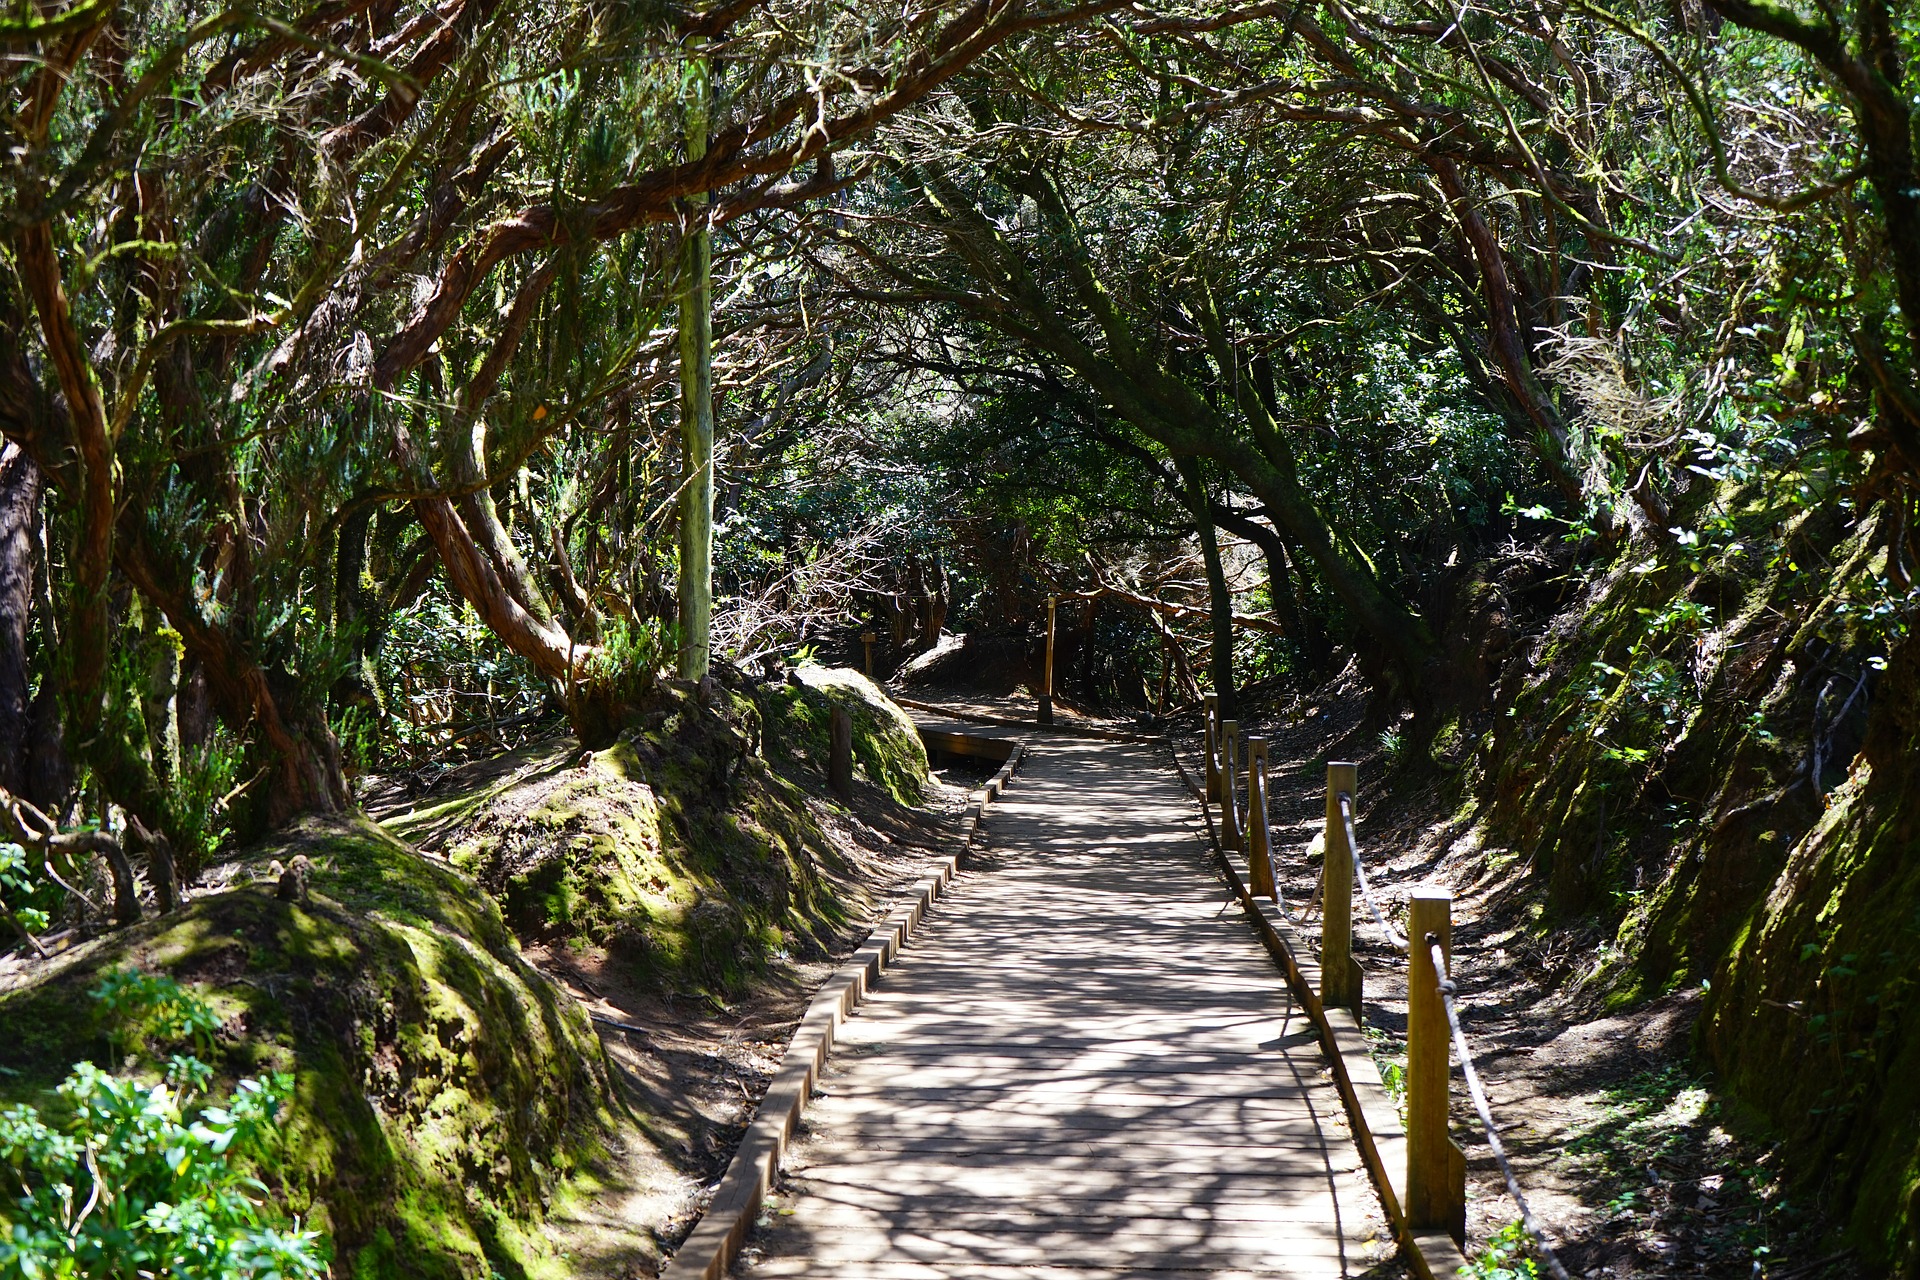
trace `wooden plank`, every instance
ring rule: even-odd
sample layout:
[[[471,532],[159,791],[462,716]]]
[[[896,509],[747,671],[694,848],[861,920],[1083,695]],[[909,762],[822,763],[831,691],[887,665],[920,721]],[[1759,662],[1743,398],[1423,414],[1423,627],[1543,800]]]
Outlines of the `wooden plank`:
[[[1284,1238],[1241,1242],[1163,1241],[1128,1233],[1102,1239],[1061,1233],[1044,1236],[1022,1236],[992,1231],[936,1230],[921,1232],[891,1230],[884,1227],[817,1227],[796,1219],[789,1227],[805,1238],[807,1258],[817,1264],[905,1262],[937,1263],[944,1268],[983,1266],[1104,1266],[1113,1264],[1212,1271],[1234,1269],[1278,1269],[1313,1257],[1337,1268],[1340,1242],[1294,1230]]]
[[[906,1229],[998,1225],[1013,1233],[1076,1225],[1096,1234],[1118,1224],[1167,1223],[1211,1225],[1230,1233],[1304,1222],[1325,1228],[1324,1205],[1314,1198],[1273,1194],[1259,1201],[1143,1201],[1136,1204],[1093,1198],[991,1199],[980,1197],[937,1196],[908,1198],[870,1193],[833,1195],[831,1188],[798,1182],[796,1189],[818,1213],[883,1214]],[[777,1213],[786,1217],[798,1211],[782,1208]]]
[[[1223,1270],[1192,1267],[1019,1267],[979,1263],[935,1266],[923,1263],[897,1262],[866,1263],[858,1262],[815,1263],[805,1258],[772,1258],[755,1262],[747,1274],[772,1280],[984,1280],[1170,1280],[1174,1277],[1205,1275],[1210,1280],[1270,1280],[1274,1277],[1301,1278],[1341,1275],[1331,1260],[1306,1259],[1269,1269],[1256,1270],[1241,1268]]]
[[[1070,1184],[1076,1199],[1107,1203],[1111,1212],[1130,1212],[1132,1203],[1213,1203],[1230,1184],[1242,1195],[1256,1194],[1263,1199],[1316,1204],[1317,1220],[1336,1221],[1328,1173],[1300,1174],[1295,1178],[1257,1181],[1242,1187],[1252,1176],[1172,1175],[1144,1179],[1111,1172],[1100,1181],[1091,1176],[1077,1177],[1068,1184],[1057,1174],[1014,1174],[985,1167],[966,1170],[902,1168],[897,1175],[883,1177],[872,1167],[861,1170],[830,1168],[804,1170],[795,1185],[839,1198],[889,1196],[919,1199],[960,1194],[981,1199],[999,1196],[1021,1199],[1048,1195],[1053,1188]],[[1350,1177],[1350,1171],[1341,1170],[1333,1177]]]
[[[1003,762],[1009,758],[1014,748],[1014,740],[1004,737],[991,737],[979,734],[940,729],[921,725],[919,731],[924,745],[930,753],[937,752]]]
[[[1224,918],[1184,803],[1155,754],[1130,747],[1050,742],[1026,761],[1019,790],[996,808],[989,834],[997,870],[966,875],[840,1036],[840,1054],[820,1083],[807,1138],[791,1159],[790,1196],[743,1276],[1062,1278],[1193,1274],[1334,1275],[1367,1231],[1344,1206],[1338,1184],[1357,1184],[1362,1168],[1310,1026],[1245,930]]]
[[[1290,1144],[1299,1140],[1322,1141],[1327,1118],[1310,1106],[1249,1117],[1211,1114],[1193,1122],[1163,1117],[1159,1114],[1084,1113],[1065,1111],[1026,1113],[1008,1110],[980,1113],[985,1118],[935,1119],[918,1110],[899,1116],[876,1114],[872,1109],[843,1111],[837,1106],[810,1122],[809,1131],[820,1143],[838,1136],[856,1135],[862,1143],[894,1145],[909,1141],[954,1141],[978,1144],[1050,1141],[1068,1143],[1126,1143],[1149,1148],[1191,1146],[1218,1149]]]
[[[1046,1170],[1046,1180],[1029,1180],[1026,1186],[1053,1186],[1063,1191],[1133,1182],[1143,1186],[1159,1186],[1211,1177],[1216,1187],[1223,1178],[1258,1178],[1275,1175],[1276,1168],[1291,1163],[1308,1182],[1323,1182],[1328,1174],[1360,1169],[1358,1158],[1330,1168],[1319,1160],[1319,1151],[1197,1151],[1149,1164],[1115,1158],[1110,1151],[1091,1150],[1076,1156],[1053,1152],[1033,1158],[1033,1168]],[[930,1151],[924,1154],[895,1151],[835,1151],[832,1162],[819,1165],[795,1158],[795,1171],[826,1181],[865,1178],[917,1178],[925,1183],[948,1179],[956,1186],[967,1184],[966,1173],[989,1173],[1005,1176],[1021,1167],[1019,1151]]]

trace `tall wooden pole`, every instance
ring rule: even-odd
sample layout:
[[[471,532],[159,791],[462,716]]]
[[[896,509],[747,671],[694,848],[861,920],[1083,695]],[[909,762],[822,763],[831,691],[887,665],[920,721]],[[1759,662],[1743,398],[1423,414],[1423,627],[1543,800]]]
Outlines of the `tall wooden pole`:
[[[865,675],[870,679],[874,678],[874,665],[873,654],[877,636],[874,632],[864,632],[860,637],[864,650]]]
[[[1424,884],[1411,894],[1409,924],[1407,1107],[1407,1213],[1411,1227],[1445,1229],[1457,1239],[1464,1237],[1464,1157],[1449,1134],[1450,1031],[1438,985],[1448,974],[1436,970],[1428,939],[1437,940],[1450,967],[1450,891]]]
[[[1047,600],[1047,613],[1045,651],[1039,711],[1039,724],[1054,724],[1053,687],[1057,597],[1050,595]]]
[[[1353,797],[1357,790],[1357,765],[1349,762],[1329,762],[1327,767],[1321,973],[1321,992],[1323,1005],[1347,1008],[1358,1014],[1362,1003],[1361,970],[1352,955],[1352,894],[1355,878],[1352,851],[1348,842],[1338,797],[1343,793]]]
[[[679,675],[695,681],[708,674],[712,604],[713,439],[711,340],[711,243],[707,217],[708,196],[703,193],[687,197],[689,227],[683,247],[683,290],[680,307],[679,340],[683,469],[679,529]],[[690,162],[705,158],[708,141],[711,85],[710,66],[703,45],[696,45],[689,71],[686,135],[687,154]]]
[[[1156,715],[1162,716],[1166,714],[1170,692],[1170,684],[1172,673],[1171,641],[1163,635],[1161,648],[1162,668],[1158,689],[1157,704],[1155,710]]]

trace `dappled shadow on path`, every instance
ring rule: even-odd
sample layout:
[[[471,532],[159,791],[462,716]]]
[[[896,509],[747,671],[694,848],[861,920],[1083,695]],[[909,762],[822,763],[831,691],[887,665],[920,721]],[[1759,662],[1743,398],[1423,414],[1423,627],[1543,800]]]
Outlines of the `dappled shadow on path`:
[[[1195,835],[1192,811],[1160,752],[1145,746],[1046,739],[990,817],[988,845],[843,1035],[778,1199],[740,1274],[857,1280],[1208,1275],[1336,1276],[1363,1273],[1375,1258],[1362,1242],[1385,1233],[1309,1023],[1219,887]]]

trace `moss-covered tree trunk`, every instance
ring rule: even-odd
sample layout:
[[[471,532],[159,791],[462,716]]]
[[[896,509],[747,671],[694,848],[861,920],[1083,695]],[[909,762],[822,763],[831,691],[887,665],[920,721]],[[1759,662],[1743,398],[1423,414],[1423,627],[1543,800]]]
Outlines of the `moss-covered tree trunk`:
[[[711,349],[711,239],[706,220],[708,200],[704,194],[689,198],[689,227],[683,251],[684,286],[679,327],[683,477],[680,500],[679,541],[680,561],[678,670],[682,678],[698,680],[709,667],[712,604],[713,420]],[[688,159],[701,160],[707,151],[710,98],[710,67],[704,53],[696,53],[691,65],[686,130]]]

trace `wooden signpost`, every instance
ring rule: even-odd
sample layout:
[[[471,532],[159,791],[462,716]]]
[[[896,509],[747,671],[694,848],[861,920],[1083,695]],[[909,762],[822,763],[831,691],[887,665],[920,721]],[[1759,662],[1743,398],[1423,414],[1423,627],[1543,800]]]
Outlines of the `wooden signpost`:
[[[850,711],[837,704],[832,707],[830,719],[830,742],[829,783],[833,792],[843,800],[850,800],[852,795],[852,725]]]

